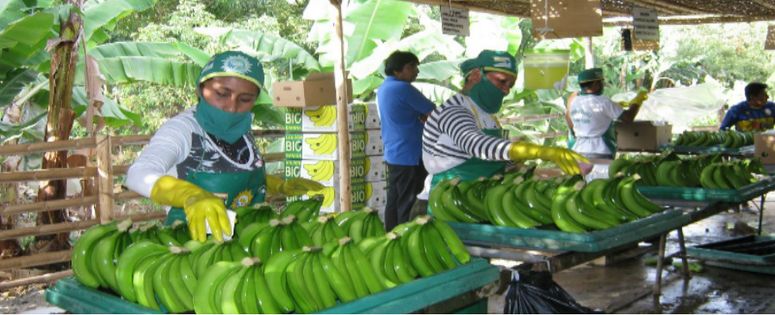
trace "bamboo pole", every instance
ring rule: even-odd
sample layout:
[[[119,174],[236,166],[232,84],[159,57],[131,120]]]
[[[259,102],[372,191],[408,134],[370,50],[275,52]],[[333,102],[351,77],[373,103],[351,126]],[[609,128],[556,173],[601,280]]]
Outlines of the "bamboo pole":
[[[111,157],[111,136],[97,135],[97,148],[96,153],[97,167],[98,171],[96,180],[98,189],[98,200],[96,210],[97,218],[102,225],[108,222],[113,218],[113,206],[114,202],[113,189],[113,179]]]
[[[53,151],[67,150],[91,148],[95,146],[96,143],[94,138],[82,138],[84,139],[67,140],[63,140],[51,142],[42,142],[23,144],[4,145],[0,147],[0,156],[5,155],[15,155],[27,153],[33,153]]]
[[[97,174],[97,168],[93,167],[78,167],[76,168],[62,168],[46,169],[34,171],[0,173],[0,183],[15,182],[20,182],[39,181],[60,179],[75,178],[92,177]]]
[[[0,282],[0,291],[11,288],[15,287],[41,283],[50,283],[65,277],[72,276],[73,274],[72,269],[63,271],[52,273],[20,279],[8,281]]]
[[[86,229],[96,224],[99,224],[99,220],[94,219],[82,221],[58,223],[22,228],[11,230],[6,230],[0,231],[0,240],[16,238],[28,236],[48,235]],[[138,222],[166,218],[166,212],[152,212],[130,215],[124,215],[115,217],[114,219],[120,221],[126,219],[130,219],[134,222]]]
[[[0,259],[0,270],[3,270],[17,268],[26,268],[44,265],[47,265],[60,262],[70,261],[71,257],[72,249],[53,252],[46,252],[34,255],[24,256],[2,259]]]
[[[350,162],[351,148],[349,136],[348,119],[348,84],[346,70],[343,25],[343,14],[341,4],[342,0],[330,0],[331,4],[335,6],[336,10],[335,27],[336,31],[335,42],[338,47],[337,52],[338,56],[335,59],[335,80],[337,96],[337,122],[339,126],[345,126],[338,129],[338,157],[340,165],[339,170],[339,189],[340,211],[347,211],[351,210],[351,191]]]
[[[97,196],[88,196],[84,197],[80,197],[67,199],[53,200],[23,204],[9,205],[0,209],[0,215],[13,215],[28,212],[39,212],[65,208],[88,206],[95,204],[97,200]]]

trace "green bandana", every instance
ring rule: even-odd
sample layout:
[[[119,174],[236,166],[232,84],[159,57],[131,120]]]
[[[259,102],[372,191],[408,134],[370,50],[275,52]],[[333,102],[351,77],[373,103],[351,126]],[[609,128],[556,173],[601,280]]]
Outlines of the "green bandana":
[[[473,86],[469,92],[469,96],[473,99],[476,104],[489,114],[496,114],[501,108],[503,99],[505,95],[502,90],[496,87],[484,74],[480,82]]]
[[[252,112],[227,112],[209,104],[204,98],[201,97],[194,114],[196,120],[203,129],[214,136],[231,144],[235,143],[242,136],[250,131],[252,119]]]

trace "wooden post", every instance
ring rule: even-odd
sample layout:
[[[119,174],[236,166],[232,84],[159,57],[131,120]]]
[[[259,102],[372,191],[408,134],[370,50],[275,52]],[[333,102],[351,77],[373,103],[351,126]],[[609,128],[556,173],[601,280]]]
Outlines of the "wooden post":
[[[341,0],[330,0],[331,4],[335,6],[336,10],[336,17],[335,21],[336,35],[334,39],[338,47],[338,58],[335,58],[335,81],[337,93],[337,122],[339,126],[338,135],[339,180],[339,191],[340,211],[348,211],[352,209],[351,200],[351,182],[350,171],[351,147],[349,138],[348,117],[348,92],[346,70],[343,28]]]
[[[593,48],[592,37],[586,37],[585,42],[584,48],[585,52],[585,69],[587,69],[594,68],[595,64],[594,59]]]
[[[96,178],[98,190],[97,213],[97,218],[102,225],[113,219],[113,203],[114,199],[113,192],[113,179],[111,155],[111,140],[110,136],[100,135],[96,135],[97,174]]]

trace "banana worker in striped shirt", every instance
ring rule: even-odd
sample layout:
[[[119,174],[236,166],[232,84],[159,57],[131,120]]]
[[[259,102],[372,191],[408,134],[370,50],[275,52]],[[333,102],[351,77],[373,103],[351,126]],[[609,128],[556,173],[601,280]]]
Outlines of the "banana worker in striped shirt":
[[[170,224],[176,220],[186,221],[193,240],[205,241],[208,229],[215,240],[221,241],[231,233],[236,214],[230,210],[263,202],[267,192],[291,195],[298,195],[324,188],[320,184],[309,180],[297,178],[285,180],[275,176],[265,174],[264,161],[255,145],[251,130],[253,115],[251,111],[257,100],[264,83],[263,67],[256,58],[238,51],[229,51],[215,54],[203,68],[197,80],[198,104],[165,122],[155,134],[128,171],[126,184],[132,190],[162,205],[171,206],[165,223]]]
[[[501,51],[484,50],[475,58],[464,61],[460,66],[465,79],[463,91],[453,96],[431,113],[425,125],[423,135],[423,162],[432,177],[426,180],[425,191],[418,197],[427,200],[427,194],[434,185],[442,180],[458,177],[465,181],[484,176],[489,176],[503,172],[509,161],[522,161],[532,159],[540,159],[553,162],[568,174],[580,174],[579,162],[589,163],[587,159],[576,153],[564,148],[538,145],[527,142],[514,142],[510,141],[497,119],[496,115],[501,108],[503,100],[515,83],[517,74],[515,58],[507,52]]]
[[[745,94],[746,100],[730,108],[725,115],[720,126],[720,130],[727,130],[734,126],[737,131],[763,131],[774,128],[775,122],[775,103],[768,101],[769,97],[767,91],[768,85],[757,82],[752,82],[745,87]]]

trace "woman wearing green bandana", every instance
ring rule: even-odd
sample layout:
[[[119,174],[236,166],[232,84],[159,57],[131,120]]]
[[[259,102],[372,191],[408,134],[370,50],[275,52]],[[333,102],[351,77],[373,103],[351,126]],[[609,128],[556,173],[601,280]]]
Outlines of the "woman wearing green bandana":
[[[423,162],[431,176],[430,184],[427,180],[425,190],[418,198],[427,200],[427,192],[440,180],[457,177],[467,180],[502,172],[509,161],[522,161],[530,159],[540,159],[553,162],[568,174],[580,174],[579,162],[588,162],[585,158],[565,148],[544,146],[523,142],[511,142],[494,115],[501,109],[503,99],[509,92],[516,80],[516,65],[514,57],[507,52],[484,50],[476,58],[465,61],[460,66],[466,80],[463,91],[455,95],[431,113],[425,125],[423,135]]]
[[[170,119],[161,126],[127,172],[127,187],[160,204],[173,207],[168,213],[167,224],[177,220],[187,221],[192,238],[204,242],[208,229],[217,241],[223,241],[223,235],[231,235],[234,211],[228,210],[263,202],[267,192],[294,195],[322,189],[322,185],[305,179],[291,179],[284,181],[277,177],[265,174],[263,160],[254,144],[254,140],[250,132],[253,118],[251,111],[263,87],[264,78],[262,65],[254,57],[238,51],[228,51],[214,55],[202,70],[198,79],[197,95],[199,100],[196,106]]]

